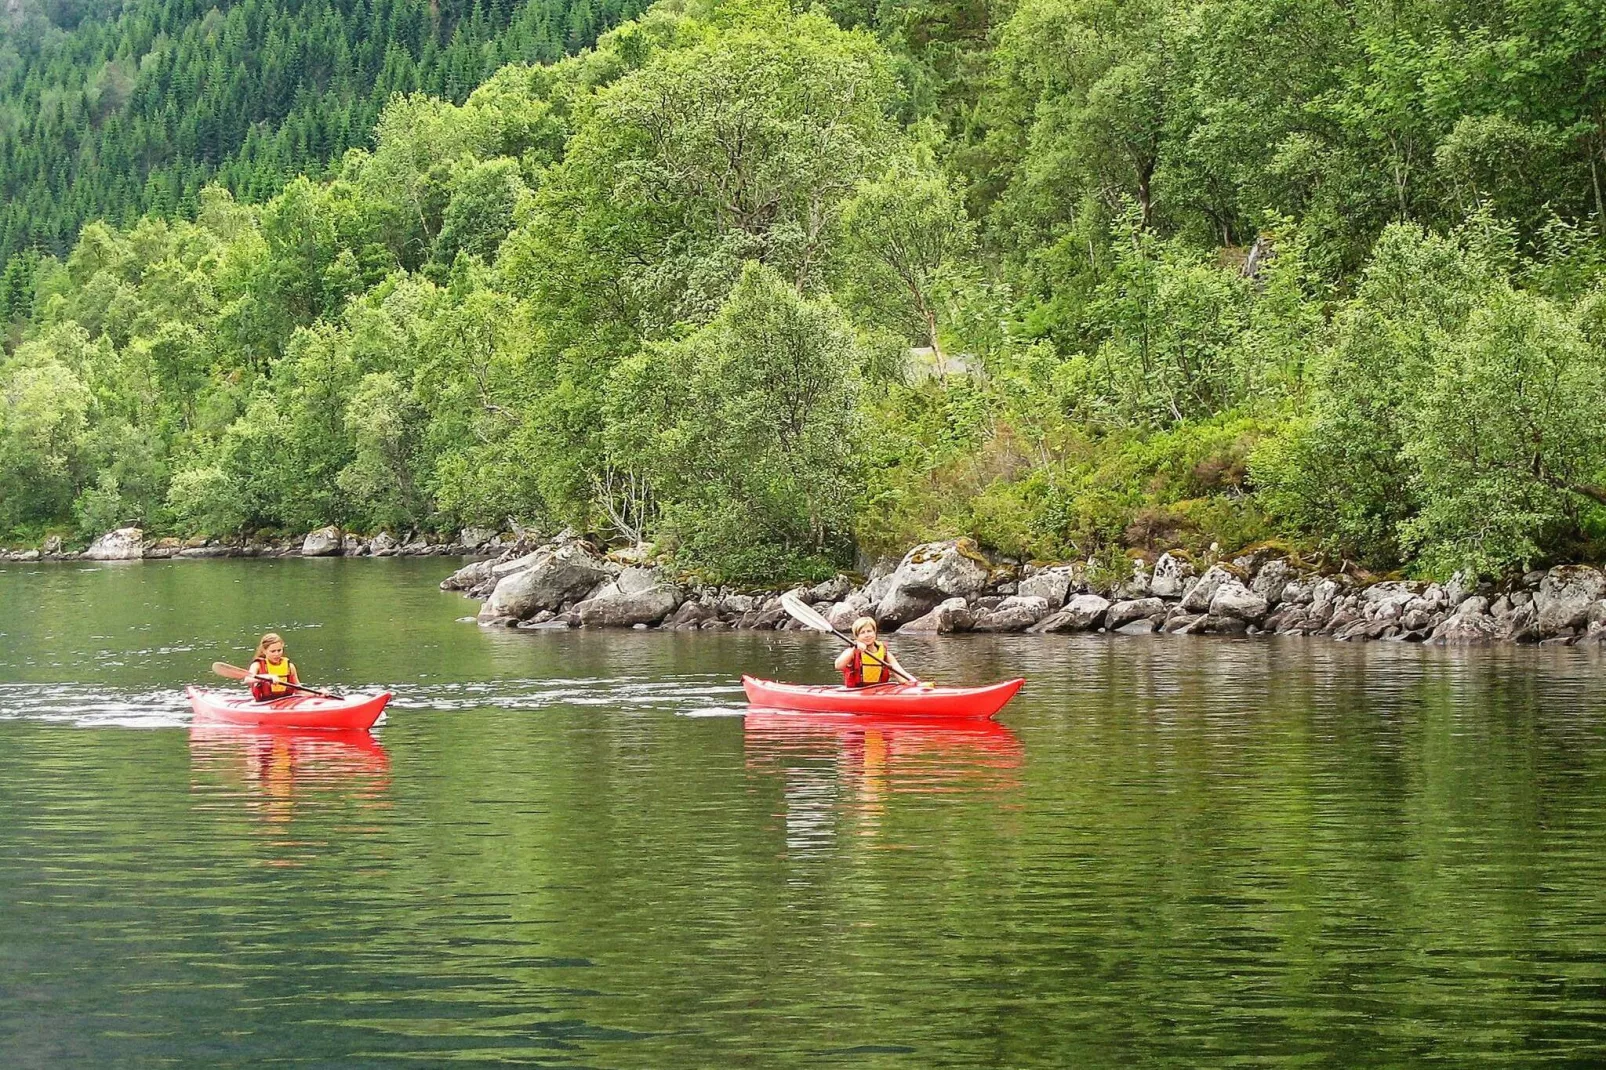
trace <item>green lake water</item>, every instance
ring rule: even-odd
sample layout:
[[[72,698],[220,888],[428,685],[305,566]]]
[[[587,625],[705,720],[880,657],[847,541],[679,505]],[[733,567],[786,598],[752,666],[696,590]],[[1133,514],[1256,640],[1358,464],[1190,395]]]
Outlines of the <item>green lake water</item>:
[[[786,1067],[1598,1066],[1606,1064],[1606,705],[1601,654],[1580,649],[1458,651],[1322,641],[1028,636],[894,640],[902,660],[931,678],[966,683],[1025,674],[1029,684],[992,729],[851,727],[745,715],[739,673],[827,681],[832,644],[799,633],[517,632],[458,623],[476,604],[434,588],[451,560],[0,565],[0,1066],[343,1066]],[[216,659],[244,664],[259,632],[282,630],[304,679],[348,687],[387,686],[399,696],[373,737],[190,732],[184,692]]]

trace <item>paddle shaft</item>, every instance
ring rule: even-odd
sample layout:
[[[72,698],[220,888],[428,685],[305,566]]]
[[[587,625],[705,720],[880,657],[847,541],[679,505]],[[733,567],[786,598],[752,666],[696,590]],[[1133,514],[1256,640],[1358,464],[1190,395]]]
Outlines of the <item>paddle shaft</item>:
[[[266,681],[274,684],[321,697],[340,699],[342,696],[296,683],[278,679],[274,677],[257,675],[229,664],[220,662],[213,665],[213,670],[216,674],[243,682],[250,681]]]

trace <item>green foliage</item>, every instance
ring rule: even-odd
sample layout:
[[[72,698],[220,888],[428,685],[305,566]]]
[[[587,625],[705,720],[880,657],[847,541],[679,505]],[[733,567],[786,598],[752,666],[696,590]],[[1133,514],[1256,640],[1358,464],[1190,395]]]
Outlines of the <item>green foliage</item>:
[[[917,170],[907,165],[891,169],[877,179],[862,182],[843,207],[840,223],[845,299],[865,323],[884,327],[932,349],[941,357],[945,298],[962,282],[967,268],[963,261],[973,250],[976,232],[948,178],[940,172]]]
[[[1493,572],[1602,549],[1606,464],[1594,432],[1606,411],[1606,131],[1603,23],[1575,4],[1337,6],[1312,0],[1027,0],[1004,11],[949,1],[795,9],[779,1],[438,4],[250,1],[214,11],[141,0],[54,25],[27,1],[0,34],[0,254],[14,250],[0,274],[0,532],[114,525],[213,535],[324,525],[405,530],[523,521],[662,543],[705,572],[748,582],[821,573],[866,550],[961,534],[1016,557],[1098,557],[1174,548],[1207,554],[1278,536],[1376,567]]]
[[[593,41],[602,30],[643,10],[643,0],[540,0],[487,4],[462,0],[322,0],[312,3],[252,0],[215,7],[169,0],[133,0],[80,19],[46,5],[12,4],[0,26],[0,264],[28,249],[63,255],[83,224],[99,217],[126,226],[145,213],[193,215],[206,186],[219,185],[244,199],[265,200],[296,174],[321,172],[351,148],[363,145],[393,94],[422,93],[459,103],[497,68],[510,63],[550,62]]]
[[[174,477],[169,492],[168,505],[183,529],[198,535],[213,537],[225,536],[239,531],[248,519],[240,489],[219,466],[184,469]]]
[[[83,436],[91,403],[90,391],[73,369],[39,348],[22,351],[0,366],[0,486],[0,523],[9,528],[65,517],[74,498]]]
[[[682,341],[653,345],[618,367],[610,384],[607,412],[610,460],[622,471],[639,474],[662,517],[662,531],[688,562],[736,582],[815,572],[843,563],[857,484],[855,405],[859,356],[850,330],[832,304],[805,300],[774,269],[749,263],[718,316]]]
[[[1462,567],[1486,576],[1532,565],[1558,537],[1578,528],[1581,508],[1600,509],[1606,493],[1594,484],[1606,470],[1606,351],[1587,343],[1565,311],[1534,295],[1503,291],[1471,316],[1465,329],[1437,364],[1412,417],[1412,433],[1403,453],[1413,465],[1424,507],[1403,526],[1403,538],[1429,571],[1445,574]]]

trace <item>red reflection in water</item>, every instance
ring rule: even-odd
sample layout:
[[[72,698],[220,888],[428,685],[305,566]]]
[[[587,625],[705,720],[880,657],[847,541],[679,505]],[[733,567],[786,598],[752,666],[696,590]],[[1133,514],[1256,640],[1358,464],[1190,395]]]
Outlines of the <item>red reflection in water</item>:
[[[367,731],[333,731],[220,725],[191,727],[190,746],[193,769],[211,781],[237,785],[241,790],[230,795],[244,796],[250,810],[270,827],[288,824],[298,800],[304,803],[315,797],[349,799],[363,809],[384,805],[389,786],[389,756],[378,740]]]
[[[861,716],[787,713],[748,713],[744,723],[744,740],[749,770],[787,775],[789,785],[797,782],[796,771],[830,762],[839,777],[844,798],[860,816],[873,817],[881,813],[887,796],[998,792],[1018,787],[1024,750],[1017,736],[1007,727],[991,720],[954,720],[880,719]],[[788,787],[789,807],[811,806]],[[819,792],[806,792],[818,804],[825,801]]]

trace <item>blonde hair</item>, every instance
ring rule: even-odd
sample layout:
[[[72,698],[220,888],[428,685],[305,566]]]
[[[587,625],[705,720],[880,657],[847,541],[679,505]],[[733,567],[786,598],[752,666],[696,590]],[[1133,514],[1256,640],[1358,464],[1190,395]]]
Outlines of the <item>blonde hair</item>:
[[[277,633],[270,632],[263,635],[257,646],[254,660],[266,660],[266,649],[270,646],[276,643],[283,645],[283,638]]]
[[[850,634],[857,637],[862,630],[867,627],[879,631],[877,623],[873,617],[868,616],[864,616],[855,620],[852,625]]]

